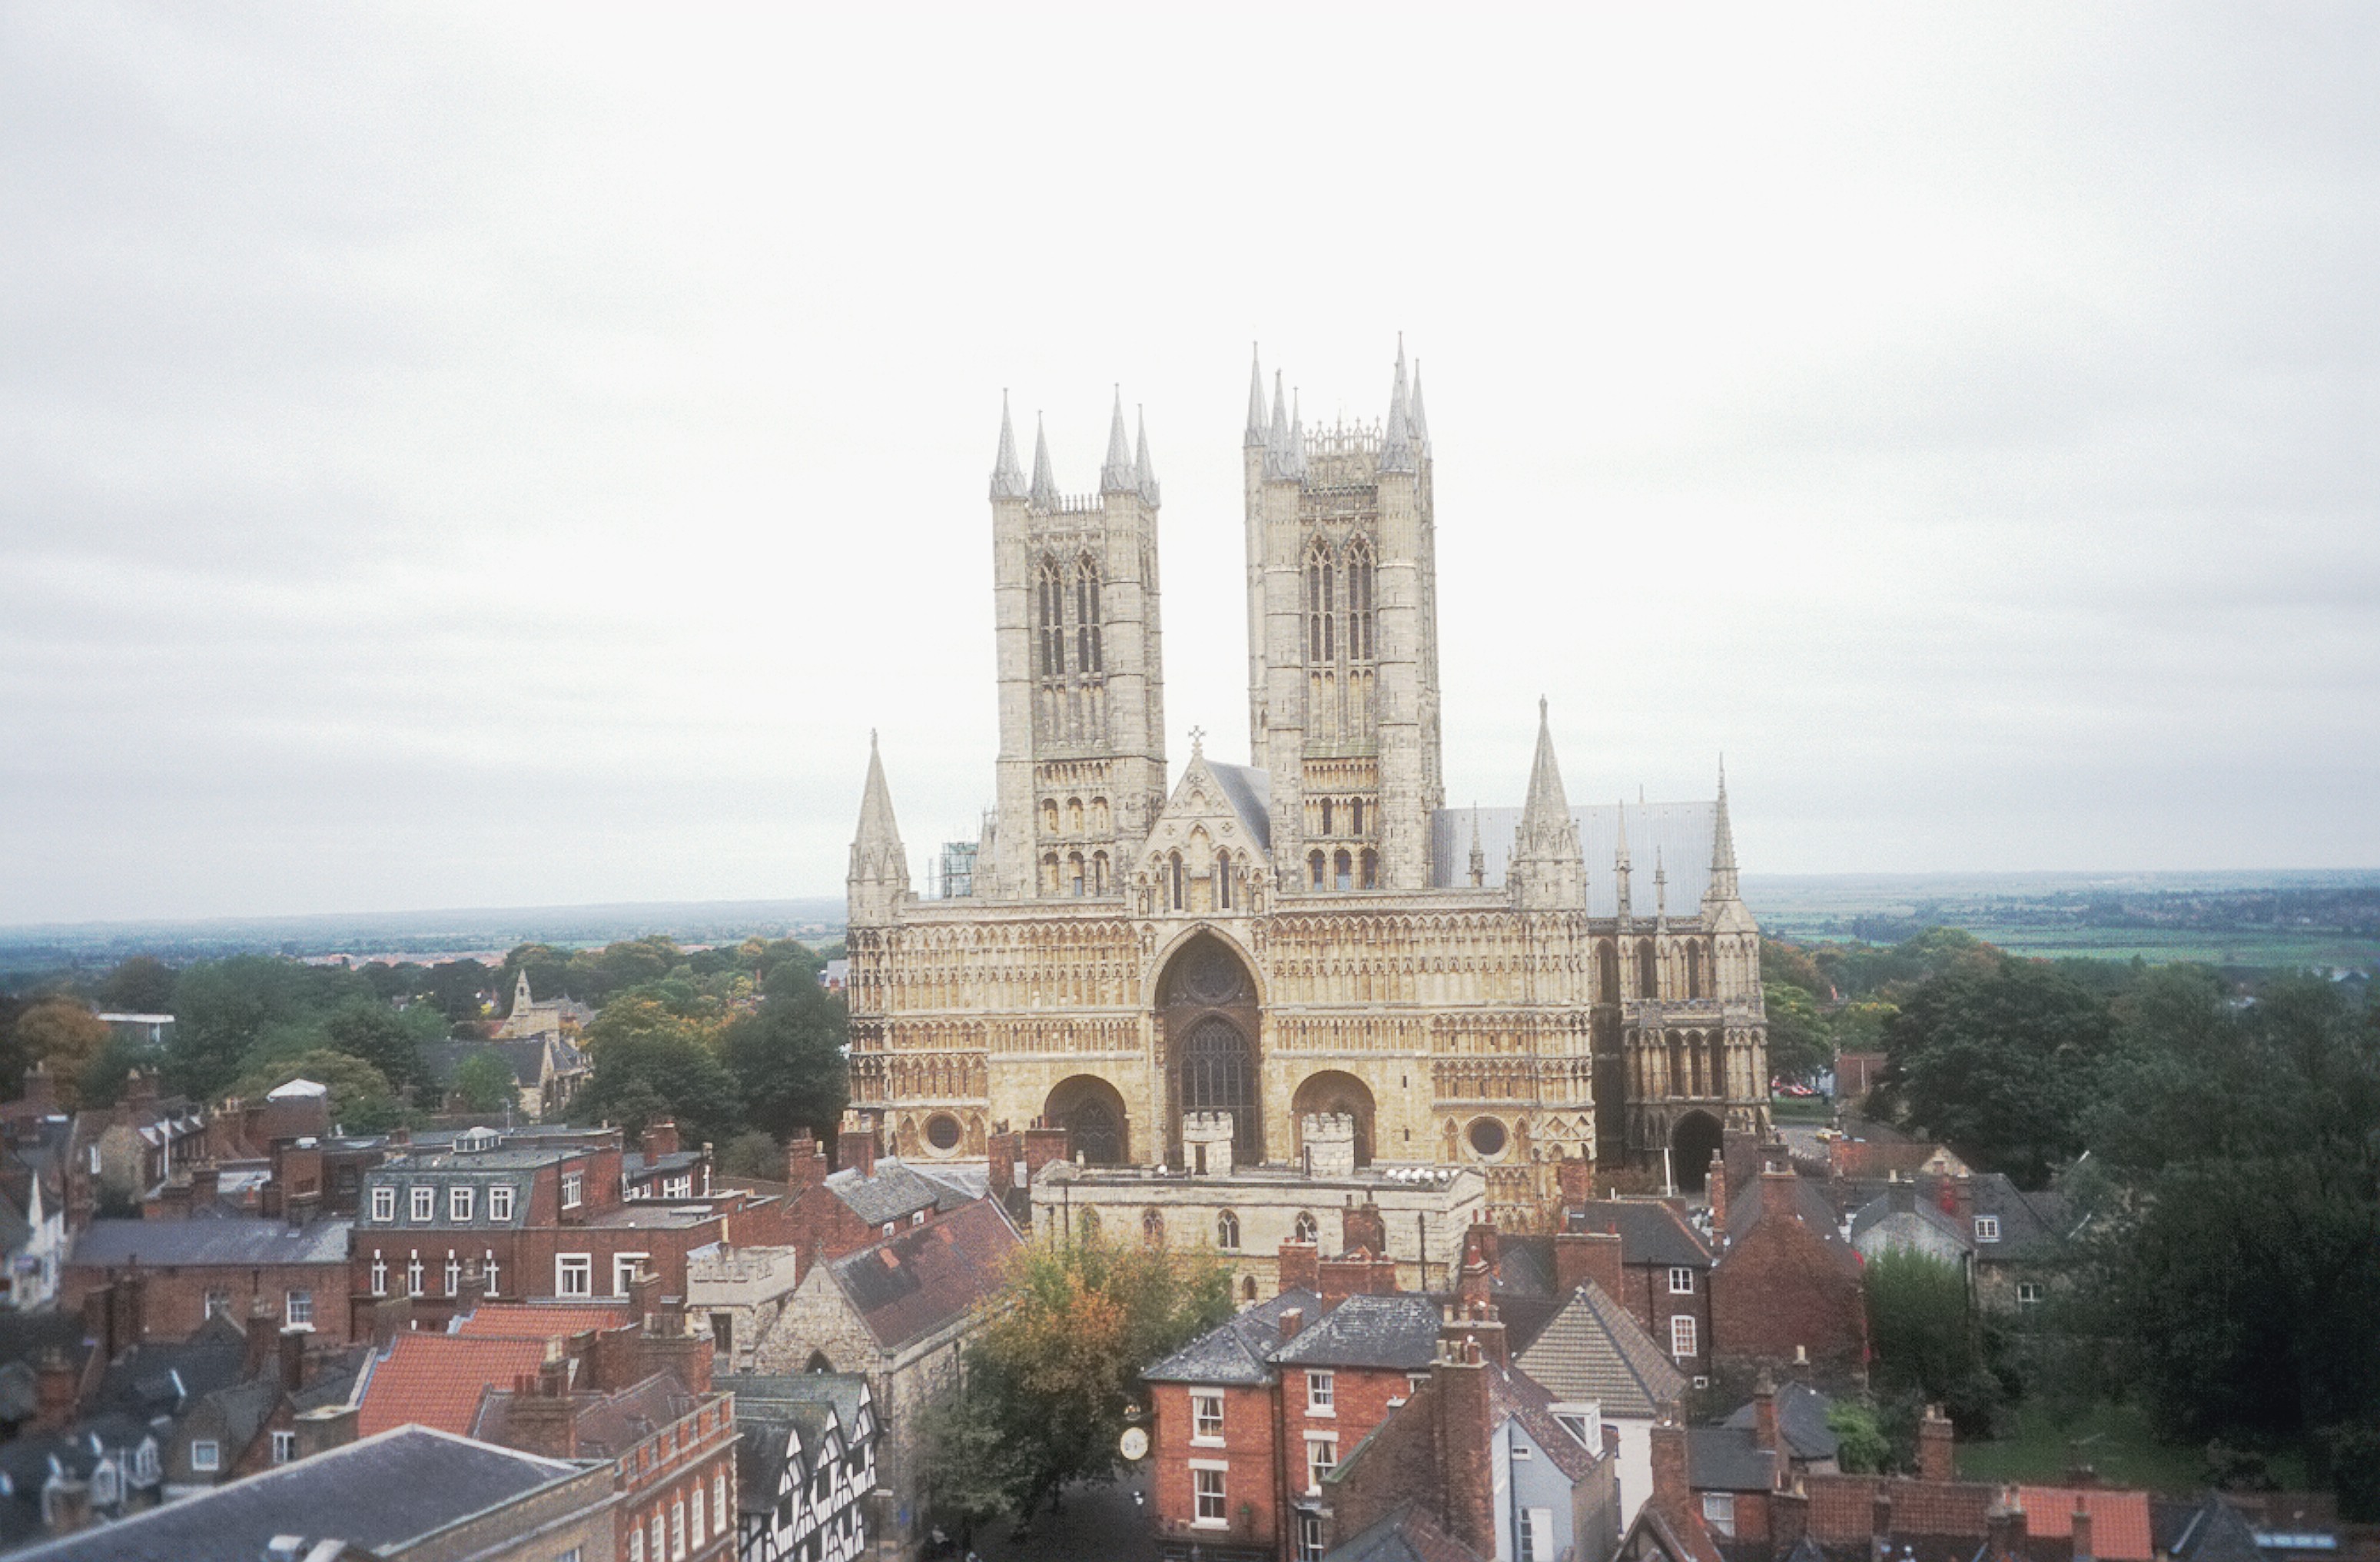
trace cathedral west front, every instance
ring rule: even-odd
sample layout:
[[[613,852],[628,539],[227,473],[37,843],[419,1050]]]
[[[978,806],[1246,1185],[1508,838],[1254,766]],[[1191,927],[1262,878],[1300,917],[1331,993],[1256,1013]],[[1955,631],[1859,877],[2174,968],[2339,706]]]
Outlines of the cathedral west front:
[[[1680,1183],[1697,1181],[1724,1129],[1766,1126],[1768,1079],[1756,924],[1741,898],[1723,775],[1712,801],[1571,806],[1543,709],[1518,808],[1447,808],[1442,782],[1432,451],[1421,388],[1400,352],[1382,423],[1310,430],[1254,370],[1244,448],[1250,765],[1208,759],[1199,740],[1168,787],[1159,565],[1160,491],[1145,436],[1129,440],[1119,401],[1096,494],[1061,493],[1041,439],[1027,477],[1004,409],[990,487],[1000,736],[995,796],[969,875],[939,899],[914,894],[881,762],[872,750],[848,880],[851,1104],[877,1115],[903,1156],[979,1160],[997,1125],[1060,1124],[1089,1165],[1187,1166],[1184,1123],[1229,1121],[1232,1162],[1298,1165],[1317,1122],[1353,1123],[1357,1162],[1459,1164],[1480,1171],[1498,1223],[1530,1229],[1552,1205],[1560,1160],[1672,1165]]]

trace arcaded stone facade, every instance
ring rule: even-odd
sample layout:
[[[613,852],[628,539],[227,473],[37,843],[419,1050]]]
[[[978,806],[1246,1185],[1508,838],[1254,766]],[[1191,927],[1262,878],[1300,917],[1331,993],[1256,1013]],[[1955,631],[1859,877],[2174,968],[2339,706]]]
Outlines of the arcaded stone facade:
[[[1001,741],[994,812],[987,819],[968,894],[935,900],[915,896],[882,767],[873,751],[848,885],[853,1104],[880,1113],[904,1156],[979,1157],[996,1123],[1061,1122],[1089,1163],[1185,1166],[1184,1115],[1229,1113],[1236,1161],[1295,1165],[1306,1117],[1353,1117],[1358,1160],[1475,1165],[1500,1224],[1534,1226],[1554,1207],[1558,1160],[1657,1161],[1669,1149],[1681,1182],[1697,1181],[1724,1128],[1765,1125],[1767,1077],[1756,925],[1741,900],[1723,779],[1713,802],[1569,806],[1544,710],[1522,808],[1447,809],[1441,779],[1432,451],[1420,391],[1400,354],[1385,423],[1308,433],[1280,387],[1252,383],[1244,461],[1252,766],[1192,757],[1166,792],[1156,482],[1145,438],[1128,444],[1119,402],[1096,496],[1062,495],[1041,442],[1027,481],[1004,413],[991,493]],[[1649,857],[1652,895],[1631,875]]]

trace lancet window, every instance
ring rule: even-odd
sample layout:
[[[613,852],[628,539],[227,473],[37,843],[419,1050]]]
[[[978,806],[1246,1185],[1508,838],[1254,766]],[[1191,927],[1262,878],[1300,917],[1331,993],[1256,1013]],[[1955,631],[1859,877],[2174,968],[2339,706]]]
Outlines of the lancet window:
[[[1059,566],[1054,560],[1045,560],[1037,575],[1037,598],[1040,675],[1045,677],[1062,677],[1066,672],[1066,637],[1064,624],[1065,591]]]
[[[1099,604],[1099,575],[1096,563],[1087,555],[1077,563],[1075,579],[1077,671],[1095,674],[1103,670],[1103,651],[1101,643],[1101,614]]]

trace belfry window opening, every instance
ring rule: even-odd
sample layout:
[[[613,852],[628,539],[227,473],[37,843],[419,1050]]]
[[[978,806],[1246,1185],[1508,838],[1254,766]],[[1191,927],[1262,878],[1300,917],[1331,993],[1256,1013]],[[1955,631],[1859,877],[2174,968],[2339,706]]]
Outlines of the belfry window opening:
[[[1062,677],[1066,671],[1065,633],[1063,626],[1064,591],[1059,566],[1053,561],[1045,561],[1038,573],[1037,588],[1040,675],[1051,678]]]
[[[1103,671],[1103,657],[1100,638],[1099,580],[1096,564],[1087,555],[1077,566],[1075,583],[1075,614],[1077,646],[1077,670],[1087,674]]]

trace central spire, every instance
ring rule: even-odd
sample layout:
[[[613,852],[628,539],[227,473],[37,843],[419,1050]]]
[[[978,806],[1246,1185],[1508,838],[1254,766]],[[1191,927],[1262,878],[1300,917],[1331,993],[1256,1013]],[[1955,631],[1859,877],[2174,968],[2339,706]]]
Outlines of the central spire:
[[[1102,494],[1135,492],[1137,485],[1136,474],[1123,417],[1119,384],[1115,389],[1107,454],[1101,469],[1100,486]]]

